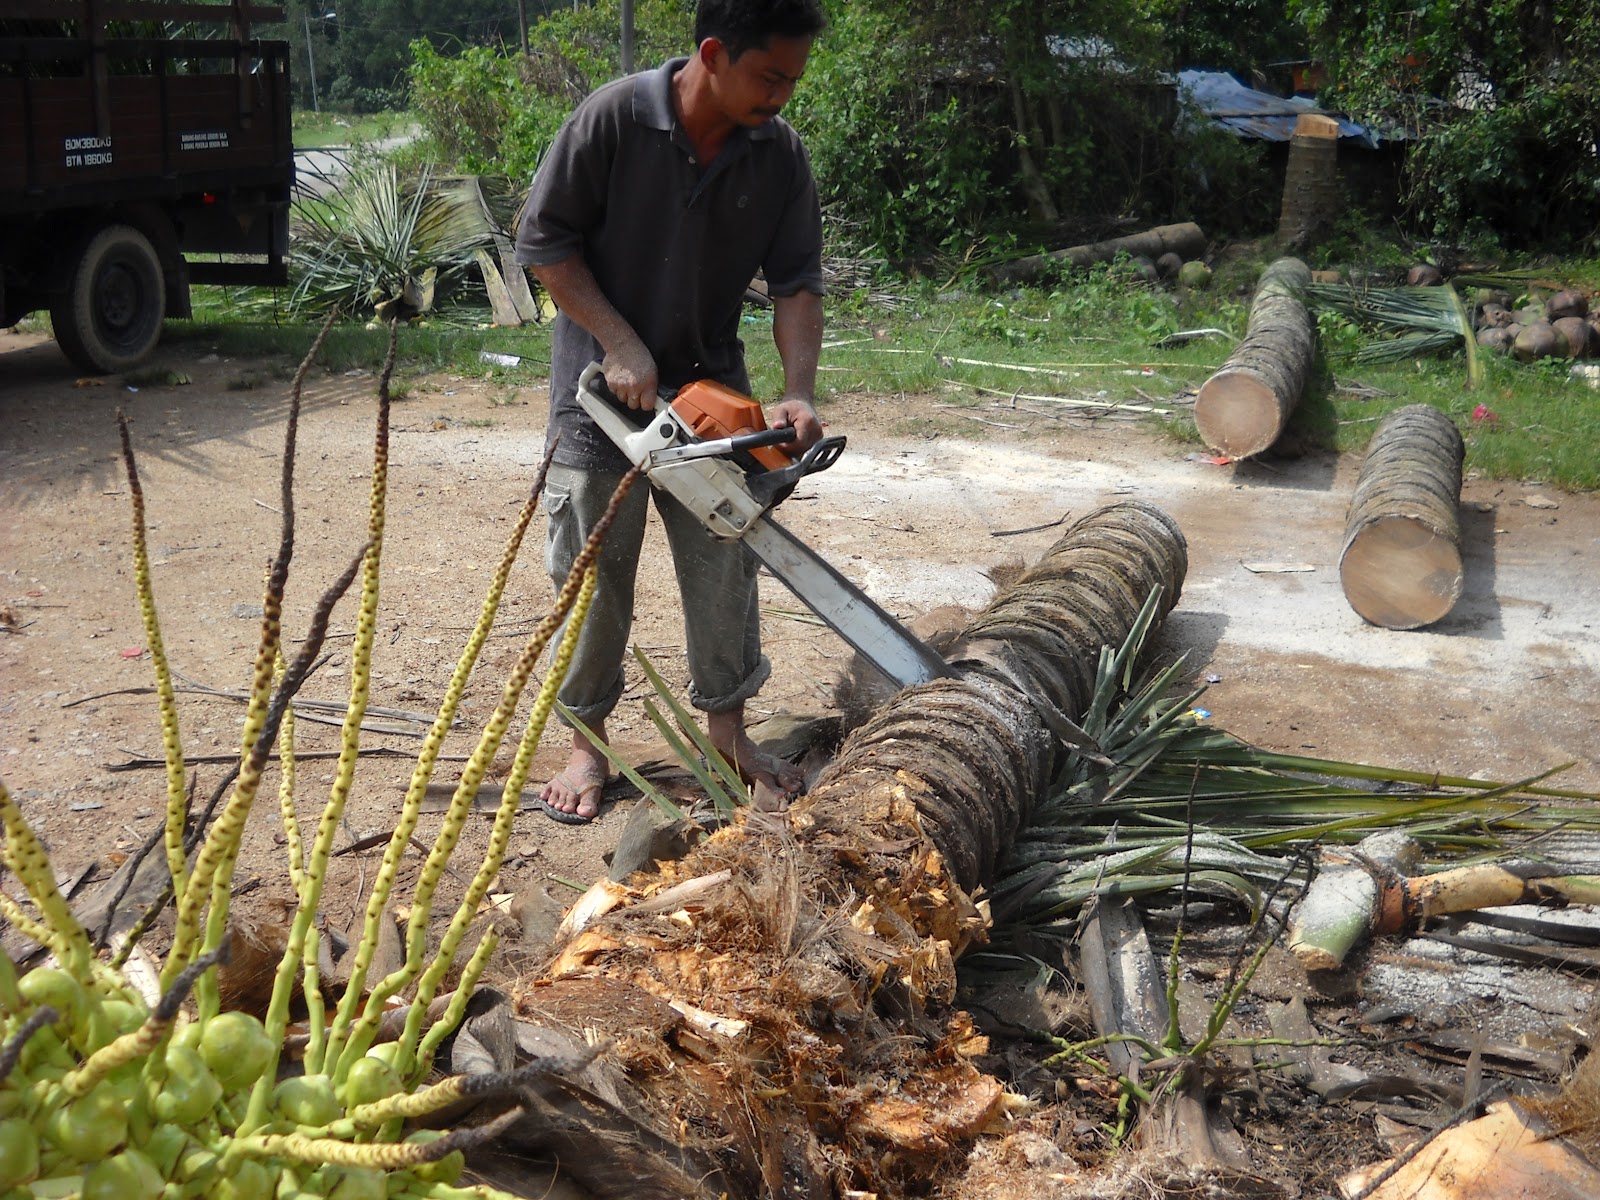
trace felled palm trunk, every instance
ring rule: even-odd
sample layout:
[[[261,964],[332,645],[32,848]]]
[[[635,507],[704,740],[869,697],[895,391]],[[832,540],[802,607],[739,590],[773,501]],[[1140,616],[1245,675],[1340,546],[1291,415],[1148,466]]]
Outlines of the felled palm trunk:
[[[1128,503],[1100,510],[1075,525],[1039,564],[974,620],[951,658],[962,678],[911,688],[849,737],[837,761],[810,794],[784,815],[755,814],[713,837],[643,890],[599,883],[573,908],[552,963],[516,991],[519,1016],[552,1048],[609,1037],[614,1047],[580,1077],[549,1086],[511,1138],[524,1151],[553,1151],[582,1182],[603,1195],[835,1196],[854,1188],[894,1195],[926,1184],[951,1166],[1009,1101],[1000,1083],[971,1065],[986,1043],[953,1005],[956,958],[986,933],[986,913],[973,898],[1059,764],[1061,717],[1082,715],[1101,645],[1122,643],[1150,590],[1162,587],[1163,613],[1175,603],[1187,563],[1182,534],[1158,509]]]
[[[1370,623],[1393,629],[1413,629],[1439,621],[1451,611],[1463,591],[1463,570],[1458,509],[1464,458],[1463,439],[1452,418],[1431,405],[1419,404],[1400,408],[1386,417],[1373,436],[1350,504],[1340,565],[1341,585],[1353,609]]]
[[[1308,267],[1298,259],[1287,257],[1276,260],[1262,272],[1252,304],[1247,335],[1220,369],[1202,385],[1195,404],[1195,425],[1207,445],[1235,458],[1245,458],[1269,448],[1281,434],[1300,399],[1314,361],[1317,326],[1301,297],[1311,280]]]
[[[1033,255],[999,264],[990,271],[995,284],[1006,286],[1034,282],[1053,272],[1113,261],[1118,253],[1156,259],[1171,252],[1185,260],[1196,259],[1205,254],[1207,239],[1200,227],[1190,222],[1155,227],[1140,233]]]

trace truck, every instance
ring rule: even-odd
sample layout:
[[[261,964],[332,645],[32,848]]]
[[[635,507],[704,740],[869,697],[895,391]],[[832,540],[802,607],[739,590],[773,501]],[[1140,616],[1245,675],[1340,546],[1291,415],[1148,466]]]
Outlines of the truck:
[[[191,284],[274,285],[286,282],[289,215],[294,179],[288,43],[252,37],[253,27],[283,20],[283,11],[236,0],[0,0],[0,329],[35,311],[48,311],[56,341],[69,359],[88,373],[124,373],[152,354],[166,318],[192,316]]]

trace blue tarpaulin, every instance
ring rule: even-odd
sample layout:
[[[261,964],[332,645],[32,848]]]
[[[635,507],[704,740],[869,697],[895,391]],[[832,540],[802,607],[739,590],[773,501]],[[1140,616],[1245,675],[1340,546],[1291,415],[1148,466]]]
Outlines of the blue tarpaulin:
[[[1318,107],[1312,99],[1304,97],[1281,97],[1247,87],[1229,73],[1217,71],[1185,70],[1179,73],[1179,88],[1208,117],[1240,136],[1282,142],[1290,141],[1298,117],[1309,112],[1327,116],[1338,122],[1341,142],[1349,141],[1364,148],[1375,149],[1383,139],[1375,130]]]

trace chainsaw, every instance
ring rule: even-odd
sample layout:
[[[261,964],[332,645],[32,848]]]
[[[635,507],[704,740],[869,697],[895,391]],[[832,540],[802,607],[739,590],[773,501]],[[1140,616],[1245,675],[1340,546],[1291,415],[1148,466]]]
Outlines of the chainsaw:
[[[586,412],[652,484],[682,503],[717,539],[743,542],[780,582],[869,662],[901,688],[954,674],[945,661],[850,581],[770,516],[771,510],[791,493],[800,479],[833,466],[845,448],[844,436],[828,436],[795,458],[781,448],[798,436],[793,428],[768,429],[759,403],[712,380],[696,381],[662,397],[669,402],[630,420],[629,411],[610,393],[598,363],[591,363],[580,376],[576,397]]]

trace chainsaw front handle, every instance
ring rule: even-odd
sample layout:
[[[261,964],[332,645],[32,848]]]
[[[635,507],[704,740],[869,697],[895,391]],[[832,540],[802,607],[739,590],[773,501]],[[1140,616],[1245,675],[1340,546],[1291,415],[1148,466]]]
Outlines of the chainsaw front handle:
[[[842,434],[824,438],[804,452],[802,456],[787,467],[748,475],[746,481],[751,495],[765,508],[770,507],[785,498],[802,477],[830,468],[837,462],[846,447],[846,439]]]

